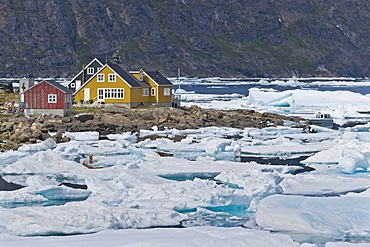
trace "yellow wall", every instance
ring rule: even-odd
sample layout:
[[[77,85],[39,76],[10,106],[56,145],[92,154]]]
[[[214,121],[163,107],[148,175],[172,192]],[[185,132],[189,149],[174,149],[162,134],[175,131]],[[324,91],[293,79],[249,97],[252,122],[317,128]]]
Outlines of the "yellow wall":
[[[141,99],[140,102],[147,103],[151,102],[155,102],[150,95],[150,88],[148,88],[149,92],[148,90],[148,96],[143,96],[143,90],[141,87],[140,91],[140,95],[139,93]],[[140,73],[131,73],[131,75],[132,75],[138,80],[140,80]],[[144,77],[144,81],[146,81],[145,79]]]
[[[101,70],[99,74],[103,73],[105,75],[104,82],[97,82],[97,74],[86,84],[85,84],[81,90],[79,90],[75,96],[75,99],[77,103],[84,100],[84,88],[90,88],[90,100],[97,102],[98,88],[124,88],[124,99],[105,99],[104,103],[124,103],[137,102],[141,102],[140,96],[136,93],[132,94],[133,89],[131,89],[116,73],[116,82],[108,82],[108,74],[112,74],[114,73],[110,68],[106,66]]]
[[[172,102],[172,86],[159,86],[158,89],[159,87],[158,94],[159,102]],[[164,96],[164,88],[170,88],[170,95],[168,96]]]

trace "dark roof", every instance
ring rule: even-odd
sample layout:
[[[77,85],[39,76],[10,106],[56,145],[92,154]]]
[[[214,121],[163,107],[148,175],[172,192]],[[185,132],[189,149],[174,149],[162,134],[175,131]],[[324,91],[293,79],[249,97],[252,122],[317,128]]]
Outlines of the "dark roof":
[[[53,81],[44,81],[47,83],[59,89],[65,93],[71,93],[75,92],[73,90],[66,87],[57,82]]]
[[[140,82],[125,69],[123,64],[120,64],[116,62],[112,59],[108,59],[108,65],[123,79],[132,87],[149,87],[149,85],[145,82]]]
[[[150,72],[145,72],[160,86],[167,86],[172,85],[170,86],[174,85],[165,77],[158,71],[152,71]]]
[[[105,65],[107,60],[107,58],[105,57],[96,57],[96,58],[101,64]]]

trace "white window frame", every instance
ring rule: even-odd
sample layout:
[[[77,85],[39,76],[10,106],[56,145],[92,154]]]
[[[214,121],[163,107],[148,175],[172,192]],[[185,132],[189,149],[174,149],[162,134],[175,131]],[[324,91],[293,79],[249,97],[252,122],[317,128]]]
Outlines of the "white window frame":
[[[90,75],[94,74],[94,67],[88,67],[87,70],[87,74]]]
[[[147,88],[143,88],[142,91],[142,96],[149,96],[149,89]]]
[[[97,93],[98,96],[98,100],[99,102],[104,101],[104,89],[102,88],[98,88]]]
[[[72,88],[75,88],[75,83],[74,82],[70,84],[71,89]]]
[[[103,101],[106,99],[124,99],[124,88],[99,88],[97,89],[98,95],[98,99],[99,101]]]
[[[156,91],[155,88],[151,88],[151,96],[155,96],[156,95]]]
[[[57,103],[57,94],[48,94],[48,103],[54,103],[52,104]]]
[[[116,82],[116,74],[108,74],[108,82]]]
[[[97,82],[104,82],[105,80],[105,74],[98,74],[97,77]],[[102,78],[98,78],[101,77],[102,76]]]
[[[143,72],[141,71],[139,75],[139,80],[142,81],[143,81]]]
[[[118,88],[117,91],[117,99],[124,99],[124,88]]]
[[[170,96],[171,94],[171,89],[169,87],[165,87],[164,90],[164,96]]]
[[[103,67],[97,67],[97,72],[99,72],[102,68]]]

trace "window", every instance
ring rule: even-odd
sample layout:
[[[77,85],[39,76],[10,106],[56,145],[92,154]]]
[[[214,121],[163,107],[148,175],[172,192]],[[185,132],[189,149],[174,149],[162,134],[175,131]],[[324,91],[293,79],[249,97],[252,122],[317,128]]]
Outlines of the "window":
[[[116,82],[116,75],[114,74],[109,74],[108,77],[108,81],[111,82]]]
[[[124,99],[124,88],[99,88],[98,91],[98,100],[111,99]]]
[[[97,82],[104,82],[104,78],[105,80],[104,75],[105,74],[98,74],[97,78]]]
[[[149,89],[148,88],[144,88],[143,91],[142,95],[144,96],[148,96],[149,94]]]
[[[112,89],[111,97],[113,98],[117,98],[117,89],[115,88]]]
[[[70,86],[70,88],[75,88],[75,83],[71,83]]]
[[[57,103],[57,94],[48,94],[48,103]]]
[[[76,87],[77,89],[81,87],[81,80],[76,80],[75,83],[76,83]]]
[[[171,95],[170,88],[164,88],[164,96],[170,96]]]
[[[124,88],[120,88],[116,90],[118,90],[118,93],[117,98],[122,99],[124,98]]]
[[[143,72],[141,70],[140,75],[140,81],[143,81]]]
[[[107,88],[106,90],[105,88],[105,98],[111,98],[111,93],[110,95],[111,89]]]
[[[155,88],[151,88],[151,96],[155,96]]]
[[[102,68],[101,67],[97,67],[97,72],[99,72]]]
[[[87,67],[87,74],[90,75],[94,74],[94,68],[93,67],[89,67],[88,69]]]

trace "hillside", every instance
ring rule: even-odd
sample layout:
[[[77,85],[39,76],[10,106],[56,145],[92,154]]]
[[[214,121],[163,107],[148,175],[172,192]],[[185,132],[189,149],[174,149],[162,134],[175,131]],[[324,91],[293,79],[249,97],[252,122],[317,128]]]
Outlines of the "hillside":
[[[167,76],[176,76],[179,67],[185,75],[196,76],[241,76],[256,77],[317,76],[343,76],[364,77],[370,75],[370,2],[366,0],[349,1],[345,0],[314,0],[300,1],[288,0],[278,1],[232,0],[228,1],[212,0],[92,0],[88,1],[76,0],[37,0],[32,1],[14,0],[2,0],[0,4],[0,77],[13,76],[40,76],[63,77],[74,76],[93,56],[110,56],[118,49],[124,61],[133,68],[159,69]]]

